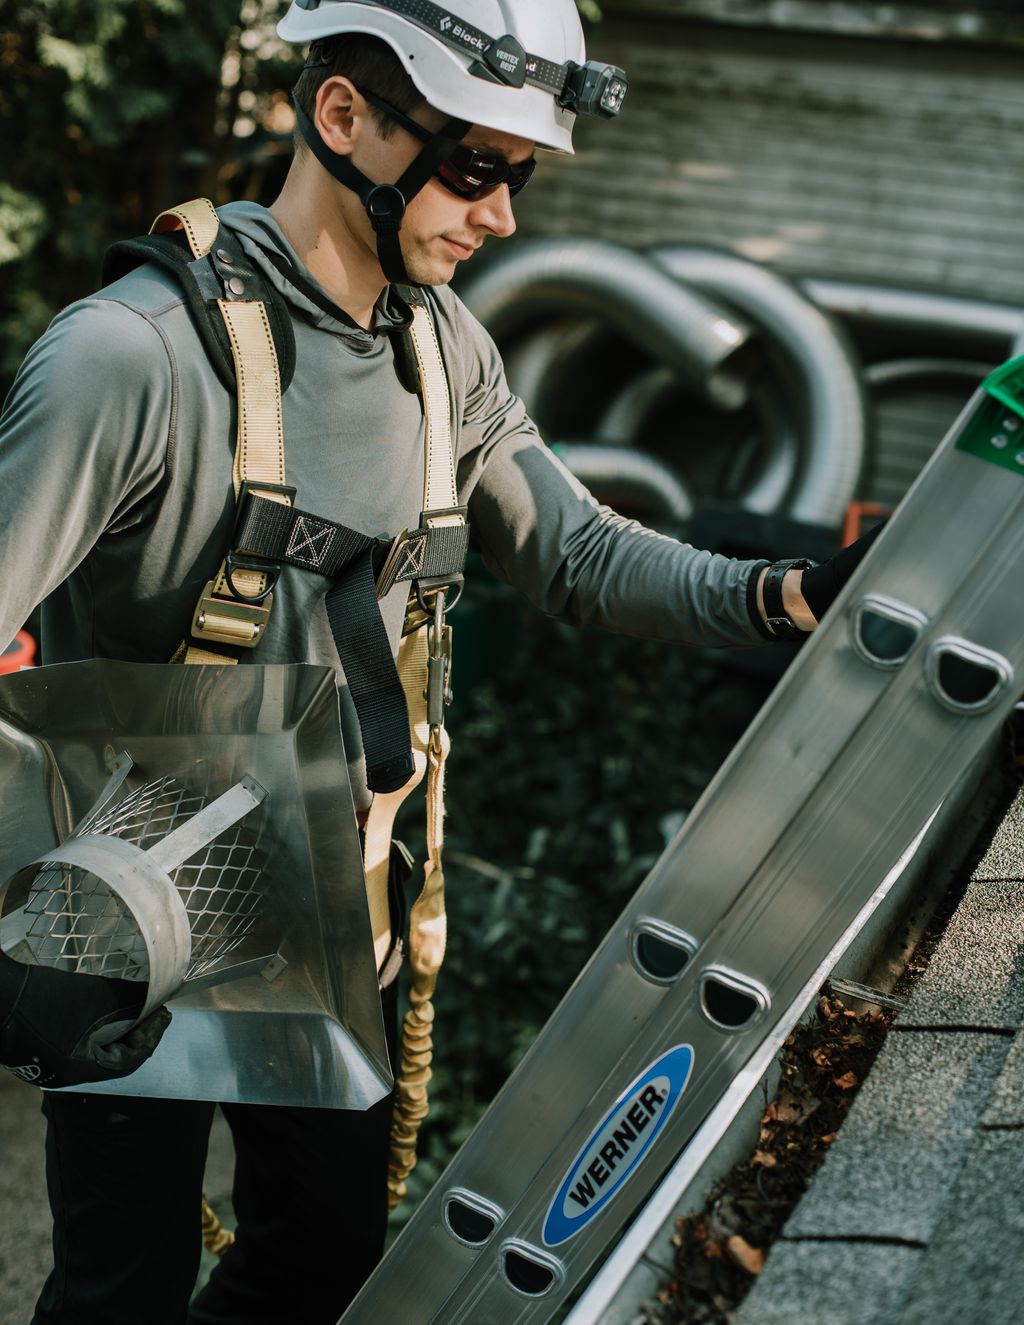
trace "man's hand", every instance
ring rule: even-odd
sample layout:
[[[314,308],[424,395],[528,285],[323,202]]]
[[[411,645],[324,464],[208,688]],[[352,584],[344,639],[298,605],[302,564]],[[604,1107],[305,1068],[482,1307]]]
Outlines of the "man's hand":
[[[0,952],[0,1064],[24,1081],[46,1088],[89,1084],[126,1076],[137,1070],[153,1053],[172,1018],[167,1008],[161,1008],[121,1038],[109,1044],[97,1045],[93,1037],[105,1026],[122,1021],[135,1021],[145,1002],[146,984],[62,971],[46,967],[22,965]]]
[[[791,568],[782,580],[782,594],[783,606],[793,625],[805,632],[813,631],[860,564],[885,525],[881,523],[865,535],[824,562],[805,570]],[[767,571],[762,571],[758,591],[758,605],[763,619],[767,619],[761,587]]]
[[[884,523],[878,525],[863,536],[821,564],[799,573],[802,577],[797,589],[803,603],[813,616],[815,623],[820,621],[858,567],[884,527]]]

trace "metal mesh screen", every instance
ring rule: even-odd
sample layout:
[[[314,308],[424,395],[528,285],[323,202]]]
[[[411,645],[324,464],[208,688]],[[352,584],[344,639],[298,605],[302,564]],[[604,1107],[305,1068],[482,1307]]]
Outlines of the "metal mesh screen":
[[[58,866],[45,868],[33,880],[25,906],[26,918],[32,917],[24,939],[36,963],[70,971],[133,980],[146,980],[149,972],[147,953],[134,917],[101,879],[80,869]]]
[[[149,978],[146,951],[134,917],[100,879],[76,868],[55,867],[42,870],[33,882],[25,909],[32,918],[25,939],[37,962],[80,972],[137,980]],[[264,896],[258,834],[240,822],[215,839],[171,875],[187,911],[192,938],[192,960],[185,980],[199,977],[218,965],[244,941],[257,922]],[[146,783],[87,821],[80,834],[116,836],[146,851],[205,807],[208,797],[190,791],[170,776]]]

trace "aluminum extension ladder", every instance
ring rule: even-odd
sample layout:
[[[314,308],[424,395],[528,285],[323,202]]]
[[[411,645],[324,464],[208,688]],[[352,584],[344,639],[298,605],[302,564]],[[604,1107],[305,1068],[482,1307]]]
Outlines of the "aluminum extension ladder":
[[[549,1321],[674,1161],[708,1134],[705,1126],[741,1077],[791,1028],[825,963],[886,892],[883,884],[1024,690],[1024,357],[994,373],[972,399],[819,630],[813,636],[496,1099],[343,1319],[344,1325],[511,1325]]]

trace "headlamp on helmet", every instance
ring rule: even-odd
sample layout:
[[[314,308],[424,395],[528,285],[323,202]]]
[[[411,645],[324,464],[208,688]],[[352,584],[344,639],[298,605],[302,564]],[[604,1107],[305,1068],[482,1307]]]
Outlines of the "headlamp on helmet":
[[[585,114],[614,119],[621,112],[628,89],[628,81],[624,71],[616,66],[595,61],[589,61],[582,65],[570,65],[564,89],[558,99],[559,104],[577,114]]]

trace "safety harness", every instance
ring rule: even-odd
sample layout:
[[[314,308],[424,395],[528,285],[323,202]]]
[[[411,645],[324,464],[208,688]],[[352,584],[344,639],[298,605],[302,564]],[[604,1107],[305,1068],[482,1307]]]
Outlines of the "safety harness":
[[[274,591],[285,564],[324,578],[327,614],[361,728],[369,788],[376,794],[364,830],[364,863],[368,904],[381,988],[394,981],[402,960],[401,936],[392,937],[388,888],[393,826],[400,804],[427,777],[427,855],[423,888],[411,911],[409,947],[412,981],[397,1082],[388,1183],[391,1207],[402,1199],[416,1156],[417,1133],[428,1109],[434,988],[444,954],[446,929],[442,861],[445,765],[450,746],[443,715],[451,697],[451,629],[445,617],[460,592],[469,533],[465,508],[458,505],[453,447],[451,393],[432,317],[418,292],[401,290],[411,308],[411,321],[395,353],[402,382],[421,396],[425,420],[424,508],[418,528],[387,540],[374,539],[295,506],[296,490],[287,484],[281,399],[295,369],[295,347],[289,312],[283,298],[260,274],[207,200],[199,199],[161,213],[148,236],[115,245],[104,264],[105,283],[143,262],[156,262],[178,281],[221,382],[237,394],[237,431],[232,478],[237,509],[229,549],[215,577],[207,583],[196,606],[188,636],[171,661],[187,664],[231,665],[263,639],[273,608]],[[379,609],[379,600],[400,582],[412,586],[396,664]]]

